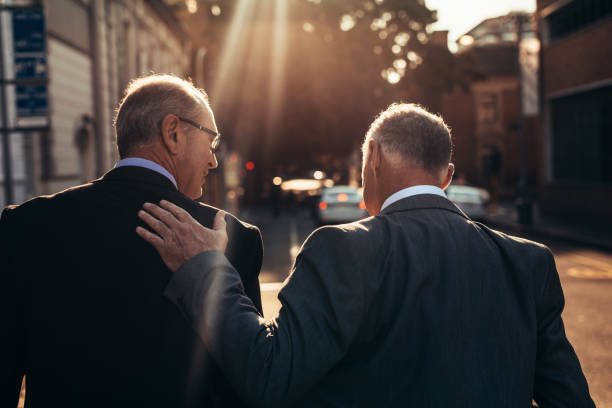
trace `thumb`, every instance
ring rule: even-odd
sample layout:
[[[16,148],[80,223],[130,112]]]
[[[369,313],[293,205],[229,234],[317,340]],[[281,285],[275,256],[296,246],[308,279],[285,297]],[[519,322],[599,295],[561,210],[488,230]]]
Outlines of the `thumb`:
[[[213,223],[213,230],[217,231],[226,229],[225,213],[223,210],[219,210],[215,216]]]

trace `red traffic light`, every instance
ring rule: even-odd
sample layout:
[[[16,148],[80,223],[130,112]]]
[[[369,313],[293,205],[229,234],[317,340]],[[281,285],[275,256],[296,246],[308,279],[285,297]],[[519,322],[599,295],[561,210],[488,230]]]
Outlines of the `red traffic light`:
[[[251,171],[255,168],[255,166],[253,162],[252,161],[248,161],[245,165],[246,170]]]

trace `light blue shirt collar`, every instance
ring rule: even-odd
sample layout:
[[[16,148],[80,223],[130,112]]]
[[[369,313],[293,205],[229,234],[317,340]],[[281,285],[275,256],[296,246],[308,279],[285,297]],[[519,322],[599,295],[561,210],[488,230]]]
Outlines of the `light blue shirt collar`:
[[[389,196],[384,202],[381,207],[380,211],[381,211],[390,205],[400,200],[411,196],[423,194],[432,194],[441,196],[447,198],[443,190],[438,187],[431,185],[418,185],[402,189]]]
[[[174,185],[178,189],[176,181],[172,174],[162,166],[152,161],[146,159],[134,157],[131,157],[120,160],[114,167],[116,168],[124,166],[134,166],[146,168],[154,171],[168,178]]]

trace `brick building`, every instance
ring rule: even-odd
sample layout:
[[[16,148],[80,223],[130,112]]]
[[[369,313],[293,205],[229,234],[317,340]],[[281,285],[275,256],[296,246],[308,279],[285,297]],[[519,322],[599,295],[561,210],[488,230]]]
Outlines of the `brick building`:
[[[519,183],[521,158],[520,141],[519,78],[519,60],[516,21],[517,17],[526,21],[523,27],[521,49],[533,42],[534,33],[530,20],[530,15],[525,13],[513,13],[485,20],[458,39],[457,58],[462,58],[469,63],[474,75],[467,87],[459,88],[442,96],[442,115],[452,128],[455,146],[454,160],[457,175],[465,177],[468,183],[485,187],[500,195],[502,199],[514,197]],[[532,111],[525,114],[524,127],[527,144],[527,186],[534,188],[537,184],[538,152],[540,148],[537,139],[537,112]],[[531,94],[528,87],[523,86],[523,110],[526,106],[525,99]],[[533,88],[533,94],[537,95],[536,84],[523,82]]]
[[[540,205],[542,214],[588,221],[612,223],[612,127],[612,47],[608,44],[612,33],[612,3],[608,0],[537,0],[538,31],[541,42],[542,141],[544,146],[542,160],[545,165],[541,177]]]

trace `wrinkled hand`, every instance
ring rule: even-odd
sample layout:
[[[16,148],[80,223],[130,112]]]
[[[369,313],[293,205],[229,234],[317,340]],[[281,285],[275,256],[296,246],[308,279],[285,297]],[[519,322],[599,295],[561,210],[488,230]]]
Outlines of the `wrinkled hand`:
[[[164,262],[173,273],[189,259],[202,252],[212,250],[224,252],[228,241],[224,211],[218,211],[214,218],[213,229],[209,229],[201,225],[185,210],[163,199],[159,206],[146,202],[138,213],[138,217],[144,221],[157,235],[141,227],[137,227],[136,231],[138,235],[155,247]]]

